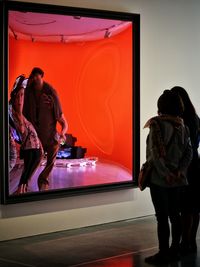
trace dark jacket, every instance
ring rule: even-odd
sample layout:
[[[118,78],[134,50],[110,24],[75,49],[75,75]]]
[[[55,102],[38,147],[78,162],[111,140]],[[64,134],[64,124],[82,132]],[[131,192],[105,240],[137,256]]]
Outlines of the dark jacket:
[[[196,115],[186,121],[185,123],[188,127],[190,131],[190,137],[192,146],[193,154],[192,160],[188,169],[188,171],[187,176],[189,185],[191,185],[194,187],[198,187],[199,189],[200,183],[200,161],[199,157],[198,152],[200,133],[200,120],[198,116]]]
[[[60,102],[57,94],[55,90],[49,84],[44,81],[42,90],[41,91],[41,95],[37,104],[35,93],[35,88],[32,86],[27,87],[25,91],[24,106],[23,112],[25,117],[31,122],[36,130],[39,137],[41,141],[43,146],[48,145],[53,145],[58,142],[59,137],[56,128],[57,121],[58,121],[62,114],[62,110]],[[45,101],[48,96],[49,103]]]

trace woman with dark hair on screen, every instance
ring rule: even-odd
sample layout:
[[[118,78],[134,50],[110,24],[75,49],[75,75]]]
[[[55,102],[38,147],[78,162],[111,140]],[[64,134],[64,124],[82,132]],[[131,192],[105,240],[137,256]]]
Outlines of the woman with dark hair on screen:
[[[200,199],[200,169],[198,155],[198,151],[200,132],[199,134],[200,126],[200,120],[190,99],[188,94],[185,89],[179,86],[175,86],[170,91],[178,93],[182,100],[184,105],[184,109],[183,118],[185,125],[187,125],[190,131],[190,136],[193,152],[193,157],[190,166],[189,166],[187,175],[189,186],[185,187],[185,189],[182,194],[181,201],[181,213],[183,229],[182,230],[182,234],[181,249],[182,253],[197,252],[196,236],[199,224]]]
[[[42,148],[41,143],[33,126],[24,116],[22,113],[23,109],[24,101],[24,88],[22,84],[23,83],[19,83],[15,89],[11,93],[11,98],[10,102],[12,105],[12,116],[15,126],[19,133],[22,141],[21,148],[23,152],[24,163],[24,167],[18,186],[17,190],[14,194],[20,195],[18,194],[26,193],[28,189],[28,183],[38,166],[41,160],[43,151]]]
[[[183,105],[179,96],[175,93],[169,90],[165,90],[163,94],[159,98],[157,103],[158,109],[158,116],[152,118],[145,124],[145,128],[149,126],[150,130],[147,140],[146,158],[148,163],[151,164],[152,168],[150,179],[150,192],[157,220],[157,229],[159,248],[158,253],[145,259],[146,262],[152,264],[165,264],[179,259],[179,248],[181,233],[180,204],[180,193],[183,186],[187,185],[187,181],[186,174],[188,166],[192,157],[192,150],[190,142],[189,131],[185,126],[181,117],[183,110]],[[169,220],[171,224],[171,234],[172,238],[171,242],[171,246],[169,245],[170,233],[170,229]]]

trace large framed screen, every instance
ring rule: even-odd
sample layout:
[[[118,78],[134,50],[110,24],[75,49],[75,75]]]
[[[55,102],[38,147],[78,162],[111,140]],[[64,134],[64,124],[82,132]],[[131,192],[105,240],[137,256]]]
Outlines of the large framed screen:
[[[1,146],[2,164],[1,177],[2,203],[12,203],[50,198],[108,190],[128,188],[135,186],[139,165],[139,115],[140,33],[140,16],[136,14],[99,10],[67,7],[17,2],[2,3],[1,51],[2,55],[1,84]]]

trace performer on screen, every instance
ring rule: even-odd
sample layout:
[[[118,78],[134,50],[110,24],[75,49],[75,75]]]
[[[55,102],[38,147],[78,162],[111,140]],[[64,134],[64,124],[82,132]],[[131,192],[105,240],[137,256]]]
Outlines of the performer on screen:
[[[47,161],[46,165],[44,169],[40,174],[38,178],[38,186],[40,191],[47,190],[49,183],[48,179],[53,167],[59,147],[61,142],[65,141],[65,134],[67,130],[68,126],[66,120],[62,111],[61,105],[57,94],[54,88],[43,80],[44,73],[42,69],[35,67],[32,71],[29,77],[29,82],[25,92],[25,99],[24,108],[23,112],[26,118],[33,124],[42,143],[44,151],[47,155]],[[61,132],[59,135],[56,128],[57,121],[61,126]]]
[[[42,158],[43,152],[42,146],[34,127],[25,117],[22,112],[24,103],[24,87],[22,84],[23,77],[16,87],[11,93],[11,98],[10,102],[12,106],[12,118],[16,129],[20,135],[21,143],[21,152],[23,152],[24,167],[18,186],[17,191],[14,193],[18,195],[28,191],[28,184],[31,178],[38,166]]]

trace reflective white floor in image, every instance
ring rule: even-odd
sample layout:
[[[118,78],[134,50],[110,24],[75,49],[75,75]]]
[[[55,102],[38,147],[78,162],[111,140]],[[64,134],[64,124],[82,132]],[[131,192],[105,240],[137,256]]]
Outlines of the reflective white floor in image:
[[[77,166],[68,167],[64,166],[65,167],[59,166],[66,161],[64,160],[56,160],[55,165],[50,175],[49,180],[49,190],[60,189],[65,189],[77,187],[81,187],[93,185],[98,185],[131,181],[132,179],[132,175],[131,171],[115,163],[106,161],[102,161],[98,160],[95,165]],[[19,163],[13,168],[10,174],[9,185],[9,193],[12,194],[16,191],[20,178],[23,168],[23,164]],[[32,177],[28,185],[28,191],[33,192],[38,191],[37,181],[38,177],[44,166],[39,166],[38,168]]]

